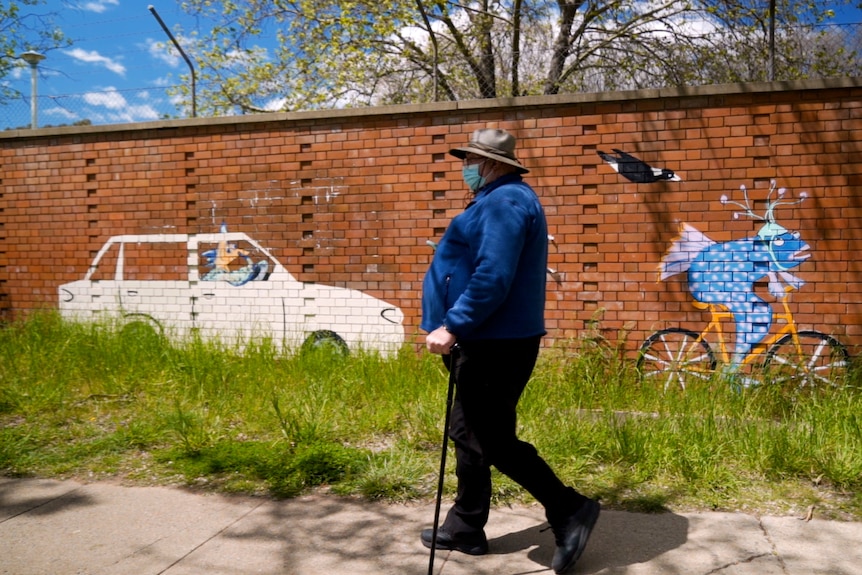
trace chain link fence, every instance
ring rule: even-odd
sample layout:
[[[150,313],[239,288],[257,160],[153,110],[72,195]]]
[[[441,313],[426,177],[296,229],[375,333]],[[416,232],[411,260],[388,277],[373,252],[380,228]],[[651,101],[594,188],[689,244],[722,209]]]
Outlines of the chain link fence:
[[[158,86],[124,90],[96,91],[76,94],[54,95],[37,94],[36,100],[37,110],[37,126],[41,128],[59,126],[113,124],[154,121],[175,118],[183,118],[191,115],[177,105],[169,94],[176,86]],[[32,121],[32,99],[30,95],[22,95],[8,100],[4,103],[0,112],[0,124],[6,129],[30,128]]]
[[[862,77],[862,23],[813,26],[778,31],[780,54],[771,53],[766,38],[761,38],[756,42],[745,42],[747,48],[731,54],[730,63],[724,70],[734,74],[719,79],[713,74],[711,83],[723,83],[729,81],[778,81],[840,77]],[[133,123],[191,117],[191,107],[188,101],[185,105],[172,95],[177,93],[179,86],[151,86],[142,88],[58,95],[37,95],[37,127]],[[669,76],[650,75],[647,83],[634,77],[620,81],[619,74],[610,79],[607,72],[585,71],[577,83],[563,88],[560,93],[579,91],[585,92],[677,86]],[[0,107],[0,129],[6,130],[32,127],[32,98],[27,94],[6,100]],[[206,93],[208,86],[199,84],[197,88],[199,109],[201,95]],[[480,97],[481,89],[470,95],[466,90],[463,97]],[[692,85],[705,83],[696,81]]]

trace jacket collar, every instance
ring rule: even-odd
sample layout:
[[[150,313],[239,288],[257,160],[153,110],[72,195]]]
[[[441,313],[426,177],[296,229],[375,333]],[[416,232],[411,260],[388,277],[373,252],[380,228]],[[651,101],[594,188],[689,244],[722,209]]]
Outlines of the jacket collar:
[[[507,174],[487,184],[479,190],[476,194],[475,200],[477,200],[484,196],[489,194],[497,188],[506,184],[523,181],[523,178],[521,174],[515,172]]]

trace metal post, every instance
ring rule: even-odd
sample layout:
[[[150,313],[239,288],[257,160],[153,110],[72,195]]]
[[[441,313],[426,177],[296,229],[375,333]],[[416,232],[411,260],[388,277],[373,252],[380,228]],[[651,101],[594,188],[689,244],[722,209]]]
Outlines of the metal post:
[[[180,53],[189,67],[191,74],[192,109],[192,117],[196,117],[196,84],[195,71],[191,61],[158,14],[154,6],[149,4],[148,8],[157,20],[166,34]]]
[[[776,72],[775,36],[776,4],[776,0],[770,0],[769,9],[769,46],[768,81],[774,81]]]
[[[38,114],[37,91],[37,68],[39,63],[46,58],[45,56],[35,51],[29,51],[21,54],[19,57],[27,62],[31,68],[31,129],[36,129],[38,126]]]

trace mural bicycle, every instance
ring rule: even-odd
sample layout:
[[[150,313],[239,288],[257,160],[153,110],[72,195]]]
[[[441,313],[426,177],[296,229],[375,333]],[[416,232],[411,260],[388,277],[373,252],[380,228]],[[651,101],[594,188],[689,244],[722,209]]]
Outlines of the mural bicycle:
[[[845,346],[831,335],[815,330],[799,330],[789,306],[790,294],[800,289],[806,282],[789,272],[810,257],[810,247],[797,232],[790,232],[776,222],[776,207],[803,203],[807,196],[804,192],[795,200],[784,199],[786,190],[772,181],[767,197],[767,207],[762,217],[753,211],[745,186],[741,186],[745,203],[733,202],[723,195],[720,202],[738,207],[744,211],[734,213],[734,219],[742,215],[765,222],[754,236],[722,243],[715,242],[691,225],[682,224],[680,235],[673,243],[660,264],[660,282],[679,273],[687,273],[688,288],[694,299],[694,307],[710,311],[710,321],[700,333],[681,327],[671,327],[657,331],[648,337],[640,348],[637,365],[642,377],[667,390],[710,379],[719,367],[742,386],[768,382],[795,389],[836,384],[845,373],[849,364],[849,355]],[[780,304],[781,311],[776,313],[771,304],[755,293],[755,283],[767,278],[769,294]],[[731,353],[723,324],[729,321],[735,324],[734,346]],[[781,324],[775,332],[770,334],[775,319]],[[710,343],[710,338],[717,338],[717,347]]]

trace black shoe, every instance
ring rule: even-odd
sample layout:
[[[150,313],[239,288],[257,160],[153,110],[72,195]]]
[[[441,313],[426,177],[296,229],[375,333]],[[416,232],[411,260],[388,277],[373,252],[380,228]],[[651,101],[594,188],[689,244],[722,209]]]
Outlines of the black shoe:
[[[555,573],[560,574],[565,572],[572,568],[583,552],[600,512],[600,506],[598,502],[587,498],[579,509],[558,525],[551,525],[557,547],[552,562],[552,567]]]
[[[488,551],[488,543],[485,535],[483,531],[474,536],[456,538],[452,536],[443,529],[439,528],[437,534],[436,545],[436,549],[451,550],[456,550],[471,555],[485,555]],[[433,533],[433,529],[424,529],[421,533],[421,540],[424,546],[430,549],[432,544]]]

